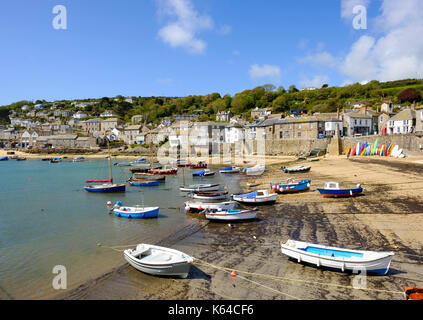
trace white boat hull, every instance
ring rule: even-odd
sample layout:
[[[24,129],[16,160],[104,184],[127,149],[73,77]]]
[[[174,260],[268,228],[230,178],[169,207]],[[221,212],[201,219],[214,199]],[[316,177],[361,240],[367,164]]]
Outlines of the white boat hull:
[[[384,275],[388,272],[393,253],[391,252],[377,252],[353,250],[343,249],[332,247],[319,246],[319,245],[303,243],[305,246],[309,245],[323,249],[334,250],[341,250],[347,252],[353,252],[355,253],[360,252],[365,254],[365,258],[361,259],[357,258],[344,258],[340,257],[334,258],[329,256],[310,253],[289,245],[289,241],[285,244],[281,244],[281,253],[295,260],[300,263],[306,263],[314,265],[317,267],[321,267],[338,270],[343,272],[347,271],[361,273],[363,272]]]
[[[258,196],[254,198],[238,197],[240,196],[233,195],[233,200],[235,200],[235,201],[247,204],[259,204],[274,203],[277,199],[277,194],[270,194],[266,196]]]
[[[201,192],[210,191],[218,191],[220,188],[220,186],[218,185],[215,186],[205,187],[192,188],[186,187],[179,187],[180,191],[185,192],[192,192],[197,191]]]
[[[251,211],[239,213],[216,212],[212,213],[205,213],[205,217],[210,220],[232,221],[240,220],[244,220],[255,219],[257,214],[256,210],[252,211]]]
[[[237,205],[238,204],[234,201],[227,201],[229,202],[213,203],[193,202],[185,202],[185,209],[186,211],[195,210],[207,210],[205,209],[214,210],[219,210],[219,209],[223,210],[227,210],[234,209]]]

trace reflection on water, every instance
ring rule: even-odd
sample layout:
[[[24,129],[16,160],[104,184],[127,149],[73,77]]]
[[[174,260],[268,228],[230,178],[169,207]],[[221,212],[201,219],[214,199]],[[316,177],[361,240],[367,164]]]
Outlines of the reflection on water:
[[[180,192],[178,188],[182,183],[182,170],[175,176],[167,176],[165,182],[155,187],[133,187],[128,185],[126,193],[116,194],[97,194],[86,192],[83,188],[87,179],[108,178],[108,166],[106,160],[95,160],[75,163],[69,162],[54,164],[38,160],[22,161],[9,161],[0,163],[0,298],[14,298],[27,299],[50,298],[59,293],[52,288],[52,282],[55,275],[52,271],[55,265],[64,265],[67,270],[68,289],[81,284],[90,278],[98,276],[125,262],[121,253],[97,245],[110,246],[136,244],[141,242],[154,243],[189,224],[196,217],[183,214],[183,202],[187,200],[185,193]],[[160,206],[159,219],[141,219],[131,220],[117,217],[107,213],[107,201],[114,203],[119,200],[125,205],[141,204],[143,198],[145,206]],[[239,176],[222,176],[217,173],[215,177],[193,178],[191,174],[193,170],[185,168],[185,184],[217,182],[234,193],[239,192]],[[114,182],[123,183],[131,176],[127,167],[114,168]]]

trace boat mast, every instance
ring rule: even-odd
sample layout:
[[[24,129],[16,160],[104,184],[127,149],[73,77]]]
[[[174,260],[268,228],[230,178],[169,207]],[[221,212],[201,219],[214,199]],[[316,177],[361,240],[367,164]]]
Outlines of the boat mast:
[[[109,159],[110,175],[111,183],[113,183],[112,171],[111,158],[110,148],[110,144],[109,140],[107,140],[108,144],[108,149]]]

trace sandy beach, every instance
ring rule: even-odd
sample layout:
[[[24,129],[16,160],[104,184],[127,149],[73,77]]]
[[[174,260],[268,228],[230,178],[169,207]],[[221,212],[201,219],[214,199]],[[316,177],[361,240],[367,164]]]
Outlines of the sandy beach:
[[[122,259],[122,266],[97,279],[93,279],[82,286],[58,296],[59,299],[175,299],[180,300],[191,299],[208,300],[212,299],[263,300],[307,299],[340,300],[360,299],[367,300],[403,300],[402,290],[404,286],[423,286],[423,205],[421,198],[423,187],[423,158],[390,159],[375,157],[368,157],[348,159],[344,156],[322,158],[316,162],[298,161],[294,163],[309,163],[312,167],[311,172],[292,175],[284,174],[277,163],[270,165],[261,177],[245,177],[243,185],[250,181],[260,182],[262,188],[269,188],[269,182],[285,181],[289,177],[313,179],[310,192],[278,196],[276,205],[259,207],[258,220],[233,224],[209,222],[197,214],[189,214],[193,221],[191,225],[159,243],[182,251],[195,257],[195,262],[187,279],[179,279],[149,276],[138,271],[125,263],[121,252],[116,252],[116,259]],[[291,261],[281,254],[279,243],[291,239],[354,249],[395,252],[389,273],[384,276],[369,276],[359,283],[356,275],[318,269]],[[355,185],[359,183],[365,188],[364,195],[355,198],[325,199],[315,190],[327,181],[338,181],[345,185]],[[236,270],[237,276],[231,277],[231,270]],[[356,290],[357,283],[362,286]]]

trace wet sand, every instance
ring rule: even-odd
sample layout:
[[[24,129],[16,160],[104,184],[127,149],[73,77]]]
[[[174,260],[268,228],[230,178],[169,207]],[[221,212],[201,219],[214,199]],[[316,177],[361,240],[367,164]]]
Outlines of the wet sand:
[[[348,300],[352,299],[389,300],[401,300],[403,286],[423,286],[423,164],[420,158],[396,159],[373,157],[347,159],[343,156],[322,158],[317,162],[299,161],[294,164],[306,163],[312,166],[311,172],[292,175],[285,174],[280,170],[281,164],[272,164],[261,177],[245,177],[243,184],[253,181],[263,183],[258,188],[269,188],[269,182],[281,182],[289,177],[313,179],[310,192],[278,196],[278,202],[272,206],[262,206],[255,221],[232,224],[209,222],[196,214],[188,214],[192,219],[192,225],[159,243],[182,251],[198,259],[192,268],[188,279],[178,279],[145,275],[125,263],[121,252],[116,252],[116,258],[122,260],[123,265],[100,278],[95,279],[76,289],[61,295],[58,299],[141,299],[160,300],[175,299],[179,300],[192,299],[207,300],[216,299],[257,300],[314,299]],[[365,285],[355,275],[318,269],[291,261],[280,253],[279,241],[284,242],[290,239],[355,249],[395,252],[389,273],[384,276],[368,276],[365,283],[367,290],[353,289],[354,284]],[[359,183],[365,188],[364,195],[355,198],[325,199],[315,190],[327,181],[337,181],[347,186],[354,186]],[[230,270],[237,270],[238,276],[231,277]],[[206,262],[216,266],[210,267]]]

